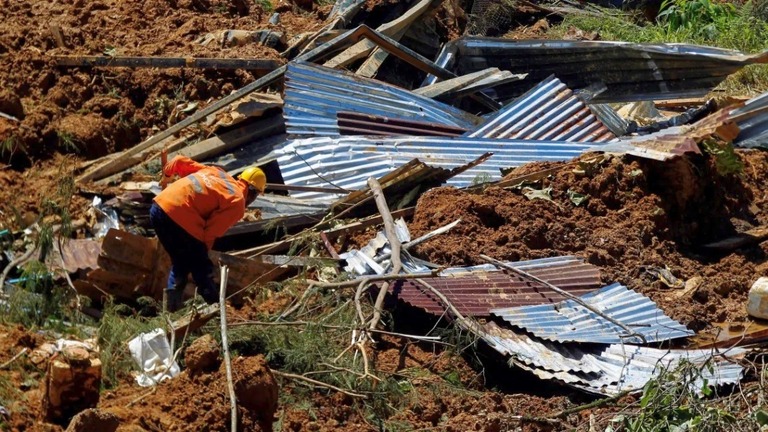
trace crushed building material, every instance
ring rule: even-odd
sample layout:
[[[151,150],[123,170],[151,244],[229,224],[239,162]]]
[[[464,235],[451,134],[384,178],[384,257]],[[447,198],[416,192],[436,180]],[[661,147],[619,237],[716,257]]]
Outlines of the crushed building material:
[[[288,66],[285,78],[285,104],[283,110],[288,134],[299,137],[314,136],[340,136],[336,115],[341,111],[352,111],[358,114],[373,115],[396,119],[429,122],[445,126],[470,129],[479,119],[461,110],[434,100],[382,82],[360,77],[350,73],[299,62],[292,62]]]
[[[285,183],[291,185],[326,187],[332,185],[347,190],[361,190],[368,177],[380,177],[415,159],[435,168],[454,169],[471,163],[485,153],[494,153],[487,161],[450,178],[446,184],[458,187],[466,187],[478,181],[487,182],[501,179],[501,171],[535,161],[561,161],[573,158],[585,151],[598,150],[602,144],[569,142],[452,137],[347,137],[323,137],[293,140],[278,148],[274,152]],[[307,192],[292,194],[295,198],[330,200],[337,197],[324,194]]]
[[[642,389],[645,384],[665,370],[672,370],[684,362],[695,365],[701,374],[693,379],[692,390],[700,393],[704,385],[719,386],[737,383],[744,374],[744,368],[735,361],[743,357],[747,351],[738,348],[722,351],[710,349],[686,350],[660,349],[627,344],[587,346],[572,344],[555,344],[506,329],[491,323],[486,327],[487,334],[481,337],[499,353],[510,357],[510,364],[528,371],[543,379],[561,381],[568,385],[596,394],[613,395],[626,391],[636,391]]]
[[[565,298],[541,285],[522,280],[519,276],[506,271],[496,271],[485,266],[476,268],[445,270],[442,276],[424,279],[441,292],[464,316],[489,317],[492,309],[561,301]],[[600,273],[597,267],[584,263],[581,259],[570,256],[508,263],[512,266],[523,270],[576,295],[589,293],[600,286]],[[430,313],[440,315],[444,313],[446,306],[420,284],[407,280],[398,282],[392,285],[391,292],[394,297]]]
[[[554,72],[571,89],[583,89],[595,83],[604,83],[607,89],[595,97],[594,102],[617,102],[703,96],[727,77],[747,65],[768,63],[768,53],[749,55],[737,51],[685,44],[645,44],[605,41],[566,41],[534,40],[528,41],[465,36],[445,44],[435,63],[460,75],[495,67],[515,73],[528,73],[525,79],[494,88],[500,101],[509,100],[522,94]],[[432,85],[436,79],[429,77],[422,85]]]
[[[627,288],[621,284],[615,283],[581,297],[585,302],[609,316],[631,328],[646,340],[641,340],[636,336],[626,334],[625,330],[571,300],[566,300],[558,303],[519,307],[492,309],[491,314],[500,318],[512,325],[525,330],[540,338],[562,342],[621,343],[646,343],[663,341],[690,336],[695,334],[684,326],[668,317],[648,298]]]
[[[590,111],[589,107],[562,82],[552,75],[495,113],[490,115],[482,125],[464,135],[469,138],[496,138],[585,142],[608,142],[617,137]]]

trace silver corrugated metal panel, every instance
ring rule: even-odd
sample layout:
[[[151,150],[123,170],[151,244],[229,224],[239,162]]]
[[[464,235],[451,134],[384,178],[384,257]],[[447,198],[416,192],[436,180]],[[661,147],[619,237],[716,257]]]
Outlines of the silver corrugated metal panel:
[[[484,326],[485,333],[482,338],[495,350],[505,355],[512,357],[523,364],[553,372],[599,373],[601,370],[596,357],[589,353],[589,349],[575,344],[561,344],[532,338],[500,327],[491,321]],[[597,347],[591,350],[598,353]]]
[[[572,300],[566,300],[556,304],[548,304],[490,310],[492,314],[500,317],[513,325],[524,329],[541,338],[563,342],[619,343],[624,342],[642,343],[647,342],[656,342],[689,336],[695,334],[684,326],[668,317],[648,298],[617,283],[580,297],[584,302],[625,325],[644,337],[645,341],[636,336],[629,336],[624,329],[600,316]]]
[[[620,116],[617,111],[608,104],[590,104],[589,106],[591,110],[595,115],[615,136],[622,136],[626,134],[629,128],[629,122]]]
[[[488,160],[449,179],[447,184],[458,187],[466,187],[477,181],[492,181],[501,179],[501,169],[516,167],[532,161],[558,161],[569,160],[592,148],[590,144],[551,141],[510,140],[452,137],[373,137],[348,136],[336,138],[322,137],[290,141],[275,151],[285,184],[326,187],[332,184],[347,190],[358,190],[364,188],[369,177],[379,178],[416,158],[432,167],[451,169],[468,164],[487,152],[494,153]],[[291,194],[296,198],[330,200],[337,199],[338,195],[309,192]]]
[[[259,199],[253,201],[247,208],[260,210],[262,219],[270,219],[289,216],[300,215],[318,214],[329,211],[329,205],[324,203],[313,202],[285,196],[272,194],[268,193],[259,197]]]
[[[740,133],[733,143],[740,147],[768,147],[768,92],[761,95],[746,102],[744,106],[736,109],[731,112],[731,116],[738,119],[737,123],[740,129]]]
[[[341,111],[350,111],[358,113],[407,120],[436,123],[443,125],[468,129],[473,128],[479,118],[446,104],[413,93],[395,86],[342,71],[302,62],[293,62],[288,65],[285,77],[285,92],[283,112],[288,133],[297,136],[338,136],[337,113]]]
[[[700,391],[706,378],[709,385],[716,386],[737,383],[743,375],[743,367],[728,359],[742,357],[747,351],[737,348],[722,352],[714,350],[666,350],[626,344],[615,344],[607,346],[576,344],[564,344],[548,342],[489,323],[483,329],[487,332],[481,336],[491,347],[502,354],[510,357],[510,364],[528,371],[543,379],[555,379],[585,391],[601,394],[617,394],[624,391],[639,390],[664,369],[673,369],[685,361],[699,367],[701,374],[691,387],[695,391]]]
[[[445,46],[436,62],[461,75],[492,67],[516,73],[529,73],[526,79],[495,88],[501,100],[509,100],[522,94],[539,81],[554,73],[571,89],[582,89],[594,83],[605,83],[607,90],[596,96],[595,102],[611,102],[678,98],[703,96],[728,76],[746,65],[765,61],[768,54],[748,55],[735,51],[702,46],[678,44],[640,44],[621,42],[593,41],[544,41],[540,40],[520,41],[496,38],[464,37],[448,43],[456,48]]]
[[[468,132],[463,136],[470,137],[546,140],[582,142],[607,142],[616,138],[614,134],[598,120],[583,101],[555,76],[550,76],[517,99],[489,117],[488,121],[474,130]]]

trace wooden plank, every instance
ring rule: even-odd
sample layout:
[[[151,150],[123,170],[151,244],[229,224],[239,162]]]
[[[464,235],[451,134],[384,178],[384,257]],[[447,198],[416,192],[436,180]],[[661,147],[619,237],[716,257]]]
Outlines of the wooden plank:
[[[192,332],[200,328],[219,313],[219,306],[217,302],[216,304],[207,305],[195,310],[172,323],[172,326],[176,341],[182,340],[185,334],[189,332]]]
[[[435,98],[445,93],[458,90],[466,87],[492,75],[501,71],[497,68],[493,67],[447,80],[441,81],[431,85],[413,90],[413,93],[426,97]]]
[[[731,251],[743,247],[760,243],[768,239],[768,227],[758,227],[722,240],[710,243],[704,245],[705,248],[718,250],[721,251]]]
[[[218,58],[170,57],[117,56],[94,56],[62,55],[53,57],[58,66],[73,67],[101,67],[160,68],[187,68],[210,69],[242,69],[266,73],[274,70],[281,66],[279,62],[274,60],[260,59]]]
[[[168,157],[172,158],[177,155],[182,155],[198,161],[204,160],[246,143],[258,137],[263,138],[285,132],[285,123],[282,115],[275,115],[267,118],[259,119],[252,123],[221,135],[210,138],[180,150]]]
[[[394,38],[399,41],[398,35],[401,36],[411,23],[417,19],[427,11],[435,0],[421,0],[405,13],[396,19],[382,25],[375,30],[381,34]],[[367,39],[357,43],[331,59],[324,64],[327,67],[341,67],[346,66],[355,61],[361,59],[370,53],[376,46],[376,42]]]

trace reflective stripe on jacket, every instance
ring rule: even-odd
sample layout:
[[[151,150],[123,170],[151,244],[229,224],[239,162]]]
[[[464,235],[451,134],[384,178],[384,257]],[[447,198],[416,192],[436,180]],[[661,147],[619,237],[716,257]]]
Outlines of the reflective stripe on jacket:
[[[182,156],[177,156],[164,167],[164,174],[172,176],[178,174],[184,177],[168,185],[154,200],[170,218],[194,237],[205,243],[210,251],[215,239],[221,236],[233,225],[243,217],[245,209],[245,198],[247,191],[247,185],[244,181],[236,180],[221,169],[204,165]]]

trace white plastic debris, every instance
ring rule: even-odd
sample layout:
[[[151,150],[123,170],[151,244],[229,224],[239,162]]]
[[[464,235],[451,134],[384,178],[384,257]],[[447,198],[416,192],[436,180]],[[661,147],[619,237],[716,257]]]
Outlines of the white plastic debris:
[[[100,197],[95,196],[92,203],[92,207],[95,213],[97,222],[93,228],[96,238],[103,238],[111,228],[119,229],[119,221],[117,213],[113,208],[104,206]]]
[[[178,364],[173,359],[173,354],[164,329],[157,328],[151,332],[141,334],[132,340],[128,342],[129,349],[134,360],[143,372],[135,378],[138,384],[144,387],[153,386],[167,379],[170,379],[178,375],[180,371]]]
[[[760,277],[752,286],[749,291],[747,307],[747,313],[755,318],[768,319],[768,277]]]

